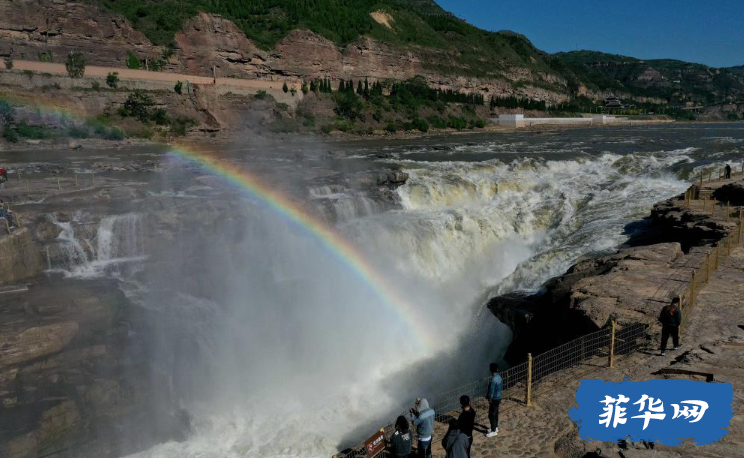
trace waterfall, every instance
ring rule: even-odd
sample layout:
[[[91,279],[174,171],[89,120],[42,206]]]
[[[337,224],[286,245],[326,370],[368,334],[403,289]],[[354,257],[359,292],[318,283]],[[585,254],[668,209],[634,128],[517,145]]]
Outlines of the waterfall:
[[[88,278],[109,275],[117,275],[121,273],[121,268],[128,264],[132,264],[144,259],[144,243],[142,219],[141,215],[133,213],[128,214],[108,216],[101,219],[94,236],[88,239],[82,234],[76,234],[75,227],[84,226],[79,215],[70,222],[59,222],[55,216],[50,216],[50,220],[61,229],[56,246],[51,250],[47,247],[47,261],[50,271],[60,272],[67,276]]]

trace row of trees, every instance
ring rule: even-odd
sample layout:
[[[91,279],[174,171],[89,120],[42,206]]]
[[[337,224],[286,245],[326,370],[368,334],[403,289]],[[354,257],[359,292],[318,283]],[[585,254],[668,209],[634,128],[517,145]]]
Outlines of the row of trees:
[[[527,98],[519,98],[515,96],[508,97],[492,97],[490,100],[490,108],[493,109],[497,107],[513,109],[520,108],[528,110],[537,110],[544,111],[547,109],[546,102],[541,100],[535,100]]]

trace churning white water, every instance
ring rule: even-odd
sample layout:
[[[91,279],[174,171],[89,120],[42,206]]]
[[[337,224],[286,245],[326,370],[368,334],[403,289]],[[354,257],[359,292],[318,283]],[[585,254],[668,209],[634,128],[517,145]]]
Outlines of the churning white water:
[[[187,441],[164,443],[133,456],[140,458],[329,456],[380,425],[369,422],[390,421],[417,395],[429,396],[483,375],[484,364],[501,355],[510,335],[482,306],[487,296],[517,289],[536,288],[551,276],[561,273],[581,254],[613,248],[624,240],[623,225],[648,211],[653,202],[682,191],[687,186],[671,171],[673,166],[690,162],[692,150],[680,149],[649,153],[584,155],[563,160],[528,157],[505,161],[393,161],[411,175],[407,183],[396,190],[401,206],[385,212],[380,204],[342,186],[310,189],[310,203],[333,208],[337,229],[360,249],[386,285],[373,284],[358,275],[354,266],[301,229],[254,201],[237,202],[229,224],[202,238],[184,241],[166,255],[176,264],[165,284],[179,294],[150,300],[148,307],[164,307],[185,325],[181,333],[196,342],[188,351],[165,343],[158,358],[161,370],[172,375],[171,393],[192,416],[192,430]],[[408,314],[394,301],[386,307],[387,290],[397,291],[416,313]],[[183,341],[171,327],[163,330],[165,342]]]
[[[75,214],[71,221],[60,222],[54,214],[49,216],[51,222],[61,229],[54,246],[46,248],[48,269],[52,272],[60,272],[69,277],[90,278],[106,275],[119,275],[124,265],[137,263],[144,260],[145,255],[142,218],[140,214],[128,213],[128,214],[108,216],[101,219],[92,237],[86,237],[86,230],[76,234],[75,226],[82,227],[92,224],[83,222],[83,214]],[[57,252],[52,255],[52,250]]]

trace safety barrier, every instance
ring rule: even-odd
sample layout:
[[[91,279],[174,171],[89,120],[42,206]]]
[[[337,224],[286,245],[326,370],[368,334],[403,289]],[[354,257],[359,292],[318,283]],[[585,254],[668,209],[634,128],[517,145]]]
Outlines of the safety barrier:
[[[503,399],[515,401],[518,405],[531,406],[539,385],[552,375],[593,358],[607,357],[607,367],[614,368],[618,358],[636,353],[644,346],[648,338],[648,329],[657,324],[653,318],[648,321],[624,324],[613,321],[607,327],[583,336],[533,357],[528,353],[526,361],[501,372],[502,380]],[[714,201],[710,203],[711,215],[722,214],[726,220],[736,223],[726,236],[706,252],[703,261],[692,268],[687,288],[680,292],[682,321],[680,334],[686,324],[691,309],[695,306],[696,296],[708,282],[712,273],[718,269],[721,259],[729,255],[733,249],[744,241],[744,209],[740,207],[732,208],[730,204],[722,205]],[[450,390],[430,399],[430,405],[436,412],[435,421],[436,427],[432,440],[434,444],[440,441],[446,432],[445,426],[450,418],[456,418],[460,411],[459,397],[468,394],[477,412],[476,423],[487,424],[487,407],[485,395],[491,377],[486,377]],[[367,458],[385,456],[385,450],[375,454],[367,454],[367,449],[362,446],[334,457],[339,458]],[[684,201],[689,207],[698,196],[697,191],[691,193],[692,188],[699,189],[694,185],[684,193]],[[395,429],[391,423],[379,429],[389,438]]]

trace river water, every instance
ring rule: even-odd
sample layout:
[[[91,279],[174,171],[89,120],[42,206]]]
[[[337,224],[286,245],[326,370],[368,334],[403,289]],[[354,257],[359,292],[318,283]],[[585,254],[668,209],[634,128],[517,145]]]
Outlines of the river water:
[[[132,301],[162,315],[164,323],[154,324],[160,345],[151,357],[163,375],[156,388],[190,414],[193,428],[186,441],[164,443],[134,455],[139,458],[329,456],[388,422],[417,396],[429,397],[486,374],[487,362],[500,359],[512,335],[483,306],[490,296],[517,290],[534,290],[551,277],[563,273],[579,256],[611,250],[629,238],[627,224],[647,214],[653,203],[684,191],[692,177],[710,165],[741,167],[744,156],[744,124],[686,124],[433,137],[424,139],[341,142],[238,142],[215,153],[256,172],[325,221],[356,249],[376,280],[359,273],[359,260],[338,252],[264,202],[160,150],[141,152],[161,165],[147,177],[147,196],[139,209],[167,204],[194,211],[176,210],[177,240],[163,230],[151,235],[130,206],[102,221],[90,250],[68,245],[71,258],[50,269],[85,278],[117,274]],[[408,172],[409,180],[394,191],[393,202],[353,178],[359,173],[392,168]],[[230,215],[205,226],[203,209],[212,199],[230,201]],[[119,260],[141,264],[139,269],[108,269]],[[73,244],[76,239],[68,223],[60,237]],[[92,160],[77,152],[81,170]]]

